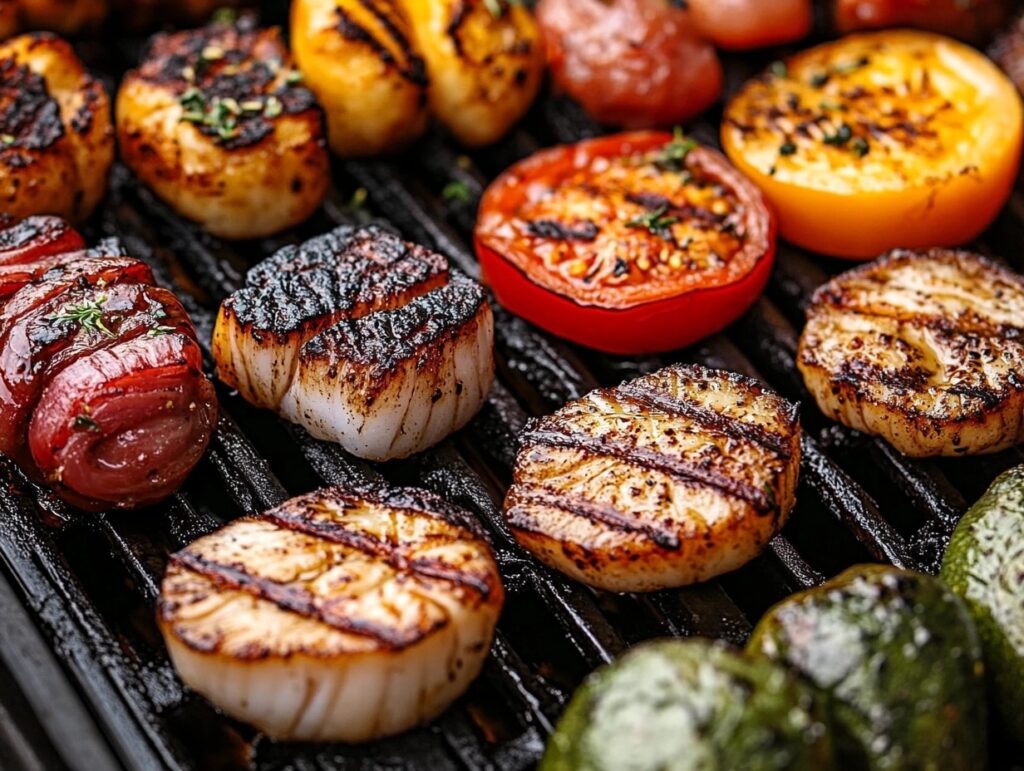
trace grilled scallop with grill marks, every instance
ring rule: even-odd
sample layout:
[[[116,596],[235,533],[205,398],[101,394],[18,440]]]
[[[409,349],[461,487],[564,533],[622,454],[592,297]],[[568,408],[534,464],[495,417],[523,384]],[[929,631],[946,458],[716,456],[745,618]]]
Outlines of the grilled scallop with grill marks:
[[[598,389],[551,415],[530,422],[521,437],[513,481],[505,502],[505,517],[517,540],[543,562],[590,586],[613,591],[650,591],[703,581],[741,566],[758,554],[784,524],[794,504],[800,462],[800,431],[797,408],[757,381],[735,374],[693,366],[674,365],[610,389]]]
[[[969,252],[942,250],[918,252],[899,250],[862,267],[840,275],[817,291],[808,310],[808,322],[800,341],[797,364],[808,388],[825,414],[852,428],[882,437],[907,456],[949,456],[995,452],[1024,441],[1024,278]]]
[[[469,516],[430,494],[409,489],[348,490],[334,487],[296,498],[257,518],[239,520],[174,555],[162,585],[158,617],[171,657],[183,680],[226,712],[280,739],[361,742],[398,733],[438,716],[476,677],[487,655],[504,596],[499,574],[486,542],[471,527]]]
[[[416,43],[425,60],[430,83],[429,94],[431,107],[436,117],[465,145],[478,146],[496,142],[529,109],[539,88],[545,64],[539,31],[530,11],[517,2],[505,0],[399,0],[409,20]]]
[[[46,32],[16,37],[0,45],[0,211],[17,219],[36,214],[52,214],[77,222],[89,216],[106,191],[108,171],[113,159],[114,145],[107,95],[101,83],[89,76],[69,44]]]
[[[301,75],[290,67],[290,60],[277,29],[258,29],[252,16],[244,16],[234,23],[214,23],[199,30],[156,36],[142,65],[125,76],[116,102],[118,131],[123,160],[143,182],[184,216],[199,223],[212,234],[227,238],[248,238],[269,235],[299,223],[312,214],[324,199],[329,181],[329,165],[322,129],[322,116],[311,91],[301,86]]]
[[[213,350],[220,378],[253,404],[275,410],[319,438],[337,442],[357,456],[378,460],[404,457],[429,447],[466,424],[484,402],[493,380],[493,317],[481,287],[462,275],[450,274],[444,258],[377,227],[357,228],[343,227],[297,247],[288,247],[248,273],[247,286],[223,302],[214,333]]]
[[[421,135],[428,123],[427,77],[423,61],[411,44],[409,24],[395,0],[294,0],[291,7],[291,45],[298,65],[326,111],[330,144],[333,151],[342,156],[370,155],[399,149]]]

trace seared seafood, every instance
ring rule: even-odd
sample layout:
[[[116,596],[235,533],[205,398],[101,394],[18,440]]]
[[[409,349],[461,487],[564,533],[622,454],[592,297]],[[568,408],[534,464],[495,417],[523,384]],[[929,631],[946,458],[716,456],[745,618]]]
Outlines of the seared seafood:
[[[800,341],[797,363],[806,384],[824,414],[855,429],[884,438],[903,453],[913,456],[955,455],[997,452],[1024,440],[1024,279],[970,252],[942,250],[919,252],[898,250],[877,261],[838,276],[816,292],[808,311],[808,322]]]
[[[249,273],[246,287],[223,302],[214,333],[213,348],[220,378],[253,404],[278,411],[319,438],[337,442],[357,456],[378,460],[404,457],[434,444],[469,421],[485,400],[493,379],[493,318],[481,287],[464,277],[450,274],[443,258],[377,227],[356,229],[343,227],[298,247],[288,247]]]
[[[784,524],[794,504],[800,460],[800,431],[797,408],[758,382],[739,375],[692,366],[675,365],[610,389],[595,390],[552,415],[531,421],[521,436],[513,481],[505,501],[505,517],[517,541],[545,563],[586,584],[612,591],[648,591],[703,581],[743,565],[759,553]]]
[[[272,736],[284,739],[360,742],[399,733],[440,714],[476,677],[488,652],[504,597],[500,577],[487,543],[470,527],[468,516],[434,496],[410,489],[350,490],[335,487],[296,498],[257,518],[239,520],[174,555],[162,585],[158,617],[171,657],[183,680],[232,716],[252,723]]]
[[[244,16],[234,23],[214,23],[200,30],[157,36],[141,66],[126,75],[117,98],[117,124],[122,158],[142,181],[184,216],[199,223],[212,234],[228,238],[250,238],[272,234],[303,221],[317,209],[326,194],[329,181],[329,166],[321,124],[323,120],[312,93],[301,85],[301,76],[293,68],[277,29],[257,29],[251,16]]]
[[[108,171],[113,160],[114,142],[107,95],[101,83],[90,76],[68,43],[47,32],[13,38],[0,46],[0,211],[17,218],[38,214],[53,214],[77,223],[89,216],[106,192]]]

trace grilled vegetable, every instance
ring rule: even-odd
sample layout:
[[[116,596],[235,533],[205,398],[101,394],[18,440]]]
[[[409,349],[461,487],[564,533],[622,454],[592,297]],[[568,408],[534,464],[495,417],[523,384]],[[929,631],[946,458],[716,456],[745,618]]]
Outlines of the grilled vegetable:
[[[507,0],[399,0],[411,25],[412,36],[425,61],[430,81],[429,94],[432,112],[464,144],[474,146],[489,144],[501,138],[515,122],[525,114],[536,96],[544,69],[544,56],[537,27],[530,12],[518,3]]]
[[[951,40],[922,32],[900,31],[849,36],[796,55],[748,83],[728,105],[722,129],[722,144],[733,163],[763,191],[778,213],[781,236],[814,251],[847,258],[871,258],[894,247],[918,248],[955,245],[973,239],[990,224],[1006,201],[1017,173],[1021,147],[1022,116],[1020,99],[1006,78],[981,54]]]
[[[248,273],[247,286],[223,302],[213,337],[219,377],[257,406],[276,410],[320,438],[336,442],[360,457],[382,460],[407,456],[432,445],[467,423],[484,402],[493,380],[493,318],[481,288],[465,277],[449,274],[444,258],[376,227],[357,229],[343,227],[298,247],[287,248]]]
[[[762,0],[687,0],[686,4],[692,12],[694,22],[700,33],[720,47],[730,49],[747,49],[792,42],[803,38],[810,32],[813,20],[811,0],[775,0],[769,3]]]
[[[0,45],[0,210],[16,219],[35,214],[52,214],[78,222],[88,217],[105,193],[108,171],[113,159],[114,147],[107,95],[101,83],[89,76],[69,44],[47,33],[16,37]]]
[[[976,630],[962,602],[942,582],[932,577],[881,566],[861,566],[852,568],[821,587],[797,594],[771,609],[756,628],[747,650],[788,666],[828,696],[840,767],[877,770],[957,769],[963,771],[986,769],[986,718],[981,651]]]
[[[437,716],[475,679],[486,657],[503,600],[501,580],[487,544],[469,525],[469,516],[432,495],[411,489],[351,490],[332,488],[293,499],[257,518],[238,520],[173,556],[162,586],[157,614],[171,657],[183,680],[232,716],[252,723],[272,736],[287,739],[359,742],[398,733]]]
[[[831,742],[821,703],[810,690],[782,668],[763,660],[750,660],[719,645],[697,640],[650,642],[631,651],[615,663],[593,673],[575,694],[548,745],[539,771],[695,771],[707,769],[741,769],[748,771],[824,771],[833,768]]]
[[[155,37],[141,66],[127,74],[118,93],[117,120],[122,158],[138,177],[182,215],[196,221],[213,234],[228,238],[244,238],[268,235],[301,222],[315,211],[326,194],[329,178],[329,163],[321,128],[322,116],[311,91],[300,85],[277,29],[257,29],[251,15],[232,23],[214,23],[202,29]]]
[[[1024,467],[1018,466],[1001,475],[978,502],[963,516],[954,532],[943,561],[941,576],[964,601],[978,628],[986,660],[989,688],[1002,721],[1013,738],[1024,742]]]
[[[833,15],[837,28],[843,32],[891,27],[916,27],[976,42],[982,41],[1006,22],[1013,4],[1010,0],[835,0]]]
[[[682,122],[710,107],[720,95],[723,77],[720,63],[712,45],[700,37],[691,14],[677,3],[655,0],[539,0],[537,16],[555,84],[580,103],[597,121],[634,128],[646,128]]]
[[[760,193],[716,152],[678,135],[637,131],[546,150],[512,166],[490,186],[483,199],[475,235],[476,249],[486,277],[503,306],[559,336],[604,351],[629,354],[662,351],[684,346],[725,327],[746,310],[762,292],[775,256],[774,220]]]
[[[883,437],[903,453],[911,456],[956,455],[995,452],[1024,441],[1024,346],[1021,341],[1024,315],[1024,278],[967,252],[935,250],[924,252],[897,251],[877,261],[838,276],[816,292],[808,309],[808,322],[800,341],[796,364],[823,413],[855,429]]]
[[[739,567],[752,559],[783,526],[794,503],[800,460],[800,431],[796,408],[758,382],[739,375],[693,366],[675,365],[611,389],[596,390],[547,417],[531,421],[521,436],[513,481],[505,501],[505,517],[518,542],[545,563],[586,584],[613,591],[648,591],[703,581]]]
[[[317,95],[326,112],[331,149],[336,153],[345,156],[369,155],[398,149],[420,136],[426,128],[428,119],[426,70],[422,59],[412,43],[409,25],[396,0],[294,0],[291,7],[291,46],[306,83]]]

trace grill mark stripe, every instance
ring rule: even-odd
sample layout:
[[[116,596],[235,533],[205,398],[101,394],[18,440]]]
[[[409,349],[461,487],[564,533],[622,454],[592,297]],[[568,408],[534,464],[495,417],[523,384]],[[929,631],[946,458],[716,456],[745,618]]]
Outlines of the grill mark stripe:
[[[354,532],[332,522],[316,520],[299,515],[294,515],[279,511],[269,511],[261,517],[281,528],[348,547],[383,560],[394,570],[411,572],[421,577],[444,580],[474,591],[486,599],[492,590],[490,584],[466,571],[462,571],[447,565],[440,560],[428,558],[407,559],[397,547],[365,534]]]
[[[662,393],[634,384],[624,384],[615,390],[616,397],[647,410],[659,410],[673,417],[689,418],[703,427],[724,434],[733,438],[749,441],[774,454],[782,460],[789,460],[793,453],[783,437],[741,420],[728,417],[684,399],[674,398]],[[788,417],[795,422],[796,416],[795,411]]]
[[[359,0],[360,4],[375,17],[405,55],[407,61],[407,65],[403,73],[411,82],[424,87],[428,86],[425,64],[421,57],[415,53],[409,39],[380,7],[381,0]]]
[[[393,65],[401,77],[414,85],[422,88],[427,85],[425,66],[419,58],[412,55],[409,50],[407,40],[403,49],[402,41],[396,41],[397,45],[409,56],[408,64],[404,65],[368,30],[353,19],[349,13],[340,7],[335,9],[338,17],[338,29],[347,39],[365,43],[381,61],[388,65]],[[390,26],[385,24],[385,29],[390,32]],[[372,14],[378,19],[377,13]]]
[[[682,543],[676,533],[659,528],[653,523],[642,522],[621,512],[616,508],[591,501],[581,497],[562,494],[544,490],[532,490],[528,492],[517,493],[515,506],[508,512],[508,524],[515,528],[531,530],[530,523],[519,513],[523,504],[548,507],[604,525],[620,532],[643,534],[660,547],[672,551],[678,551]]]
[[[437,630],[444,622],[435,623],[428,629],[416,628],[400,633],[388,626],[351,618],[328,610],[306,591],[297,587],[283,585],[262,577],[254,575],[242,568],[218,563],[186,550],[171,556],[172,563],[193,571],[205,577],[220,587],[244,592],[271,603],[281,609],[294,614],[315,619],[339,631],[373,639],[380,644],[394,650],[404,648]]]
[[[774,507],[765,492],[721,473],[702,468],[695,464],[648,449],[581,433],[549,431],[536,429],[525,431],[521,438],[524,446],[535,445],[578,450],[588,455],[606,455],[646,469],[663,473],[683,481],[696,483],[716,490],[728,496],[745,501],[762,513],[771,511]]]
[[[855,305],[830,302],[817,306],[812,305],[808,312],[810,317],[829,320],[846,316],[853,316],[868,320],[880,319],[890,321],[902,326],[939,332],[951,336],[980,337],[1011,341],[1018,341],[1024,338],[1024,326],[1019,326],[989,322],[982,318],[965,318],[961,316],[945,316],[936,313],[911,310],[890,313],[880,309],[873,310]]]

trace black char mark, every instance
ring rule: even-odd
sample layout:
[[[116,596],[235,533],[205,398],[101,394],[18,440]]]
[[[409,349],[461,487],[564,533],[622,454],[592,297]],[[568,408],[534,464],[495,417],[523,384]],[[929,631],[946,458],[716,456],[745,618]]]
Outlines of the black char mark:
[[[20,151],[40,151],[49,148],[64,136],[64,128],[58,103],[50,94],[43,77],[33,71],[26,65],[19,64],[12,58],[0,60],[0,133],[3,137],[0,147],[0,159],[9,166],[20,168],[31,163],[31,157]]]
[[[408,38],[387,14],[379,7],[381,0],[360,0],[360,4],[374,17],[401,53],[404,62],[399,62],[386,45],[379,40],[369,31],[354,20],[350,14],[340,7],[336,9],[338,19],[337,29],[348,40],[365,43],[384,64],[395,67],[401,76],[414,85],[425,88],[429,83],[424,61],[413,50]]]
[[[225,301],[225,310],[234,315],[238,323],[256,332],[283,336],[302,331],[305,325],[328,317],[343,318],[359,310],[371,309],[386,299],[412,292],[432,281],[442,284],[447,276],[447,263],[443,257],[423,247],[406,242],[390,231],[377,226],[356,228],[344,226],[297,246],[286,247],[248,273],[245,287]]]
[[[529,234],[537,237],[562,241],[582,241],[589,242],[595,240],[599,233],[599,228],[594,222],[587,220],[572,224],[565,224],[551,219],[539,219],[527,221],[527,230]]]

